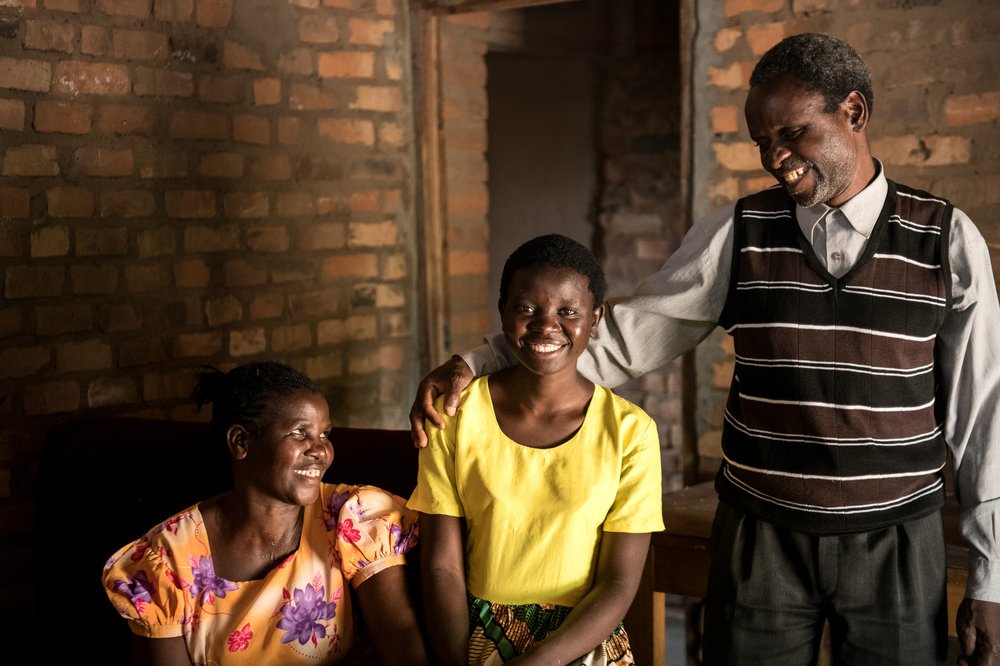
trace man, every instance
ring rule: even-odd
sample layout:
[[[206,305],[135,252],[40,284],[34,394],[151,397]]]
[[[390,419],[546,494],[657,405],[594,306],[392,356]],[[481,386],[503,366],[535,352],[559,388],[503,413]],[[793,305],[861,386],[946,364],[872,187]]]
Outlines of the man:
[[[715,483],[721,499],[713,528],[713,560],[706,606],[705,659],[707,663],[804,664],[814,662],[824,621],[829,621],[835,664],[932,664],[946,657],[944,548],[940,517],[946,449],[953,453],[964,535],[970,545],[969,584],[957,618],[962,664],[1000,664],[1000,351],[994,329],[1000,322],[1000,311],[986,243],[967,216],[940,198],[890,182],[870,151],[866,131],[874,99],[867,67],[850,45],[828,35],[804,34],[785,39],[763,56],[752,74],[744,115],[764,166],[780,186],[750,196],[696,224],[675,254],[629,298],[610,304],[597,339],[579,362],[582,374],[612,386],[659,366],[695,346],[718,324],[735,337],[736,362],[723,433],[724,462]],[[458,392],[472,377],[509,364],[501,337],[448,363],[423,380],[410,417],[416,441],[423,442],[422,419],[440,420],[430,401],[446,392],[445,411],[453,411]]]

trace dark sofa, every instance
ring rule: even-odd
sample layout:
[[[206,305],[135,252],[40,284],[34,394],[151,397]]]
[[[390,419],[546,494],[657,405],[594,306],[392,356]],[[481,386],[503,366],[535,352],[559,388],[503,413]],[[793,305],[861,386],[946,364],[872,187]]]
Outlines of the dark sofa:
[[[96,656],[102,664],[127,664],[129,633],[127,623],[114,612],[101,586],[101,571],[106,560],[117,549],[172,514],[229,488],[228,456],[222,443],[211,440],[208,424],[139,419],[107,418],[74,420],[55,427],[48,435],[39,469],[37,515],[36,582],[39,647],[51,643],[44,653],[64,655],[66,662]],[[336,458],[325,476],[326,481],[375,485],[407,498],[416,483],[417,454],[406,431],[334,428],[331,435]],[[410,566],[411,575],[418,567]]]

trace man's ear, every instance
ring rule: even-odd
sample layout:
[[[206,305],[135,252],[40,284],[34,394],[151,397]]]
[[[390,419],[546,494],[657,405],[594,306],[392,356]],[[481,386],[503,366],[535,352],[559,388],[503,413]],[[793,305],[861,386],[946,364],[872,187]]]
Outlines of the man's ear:
[[[238,424],[230,427],[226,433],[227,446],[233,459],[236,460],[241,460],[246,458],[248,454],[248,445],[249,433],[243,426]]]
[[[869,117],[869,112],[868,103],[864,96],[859,91],[852,91],[845,99],[842,106],[849,118],[852,129],[856,132],[860,132],[865,130]]]
[[[590,335],[591,338],[596,338],[598,331],[598,326],[601,319],[603,315],[606,307],[602,305],[594,309],[594,323]]]

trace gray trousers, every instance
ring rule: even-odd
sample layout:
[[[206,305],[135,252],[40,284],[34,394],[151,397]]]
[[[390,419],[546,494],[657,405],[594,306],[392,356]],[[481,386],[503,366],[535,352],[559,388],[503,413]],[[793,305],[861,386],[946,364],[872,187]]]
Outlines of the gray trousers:
[[[844,535],[815,536],[779,528],[720,502],[713,525],[712,565],[705,605],[704,664],[803,666],[816,663],[824,622],[829,622],[834,664],[855,666],[901,664],[917,666],[943,663],[947,654],[946,561],[940,513],[886,528]]]

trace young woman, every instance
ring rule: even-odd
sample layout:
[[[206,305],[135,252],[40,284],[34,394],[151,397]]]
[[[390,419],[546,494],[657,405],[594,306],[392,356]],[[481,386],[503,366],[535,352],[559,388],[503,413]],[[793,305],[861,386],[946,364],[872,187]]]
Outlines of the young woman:
[[[372,487],[324,484],[321,479],[333,460],[328,406],[315,384],[302,373],[279,363],[259,363],[203,374],[194,393],[199,405],[213,403],[212,429],[230,452],[234,489],[176,514],[112,556],[104,570],[104,584],[115,609],[128,620],[133,634],[136,663],[180,665],[203,664],[334,664],[345,658],[352,644],[351,596],[344,580],[353,585],[380,659],[386,664],[428,664],[422,640],[400,565],[416,538],[415,514],[406,510],[401,499]],[[183,484],[183,465],[198,461],[180,461],[178,482]]]
[[[633,664],[632,655],[621,622],[638,586],[651,532],[662,529],[659,448],[656,425],[641,409],[578,375],[575,365],[603,313],[604,277],[593,255],[580,243],[552,234],[525,243],[509,257],[503,271],[499,304],[505,337],[519,359],[519,365],[475,381],[463,395],[457,413],[441,431],[429,425],[430,445],[421,451],[418,485],[407,506],[420,511],[424,548],[422,571],[428,631],[438,663],[456,666],[463,664]]]

